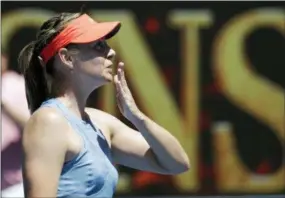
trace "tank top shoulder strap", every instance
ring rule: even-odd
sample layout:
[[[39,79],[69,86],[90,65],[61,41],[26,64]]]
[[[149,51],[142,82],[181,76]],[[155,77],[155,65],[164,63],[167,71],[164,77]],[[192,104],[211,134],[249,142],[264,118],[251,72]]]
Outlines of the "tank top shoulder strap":
[[[42,103],[41,107],[53,107],[59,110],[62,114],[68,121],[72,123],[76,122],[78,121],[74,119],[70,114],[70,112],[68,112],[67,108],[60,102],[56,99],[55,98],[49,99]]]
[[[74,117],[76,116],[72,114],[61,102],[54,98],[50,99],[48,99],[48,100],[42,103],[41,107],[52,107],[58,109],[69,123],[75,131],[77,133],[82,137],[85,142],[86,139],[84,135],[81,131],[84,130],[83,121],[78,118]]]
[[[86,140],[87,142],[85,135],[80,131],[83,130],[84,130],[79,120],[80,119],[75,119],[75,118],[61,102],[54,98],[50,99],[49,99],[42,103],[41,107],[50,107],[55,108],[60,111],[60,112],[65,118],[67,120],[74,130],[81,138],[83,142],[83,147],[78,155],[74,157],[71,161],[65,162],[64,167],[64,169],[68,169],[68,167],[72,166],[72,164],[79,160],[84,154],[86,151],[87,153],[87,149]]]

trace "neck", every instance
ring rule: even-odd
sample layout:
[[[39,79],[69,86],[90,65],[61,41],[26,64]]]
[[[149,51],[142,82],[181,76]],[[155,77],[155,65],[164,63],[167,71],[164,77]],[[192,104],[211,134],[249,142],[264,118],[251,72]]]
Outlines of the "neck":
[[[52,96],[57,96],[58,99],[72,112],[79,117],[83,119],[85,118],[85,108],[87,100],[92,91],[101,86],[93,85],[96,84],[92,81],[88,83],[86,82],[83,84],[78,82],[82,82],[81,80],[77,80],[71,79],[72,80],[61,81],[60,83],[56,83],[56,81],[52,81],[52,84],[50,85],[51,89]]]
[[[65,94],[58,98],[66,107],[76,115],[81,118],[84,119],[85,115],[85,108],[87,99],[89,94],[81,94],[77,92],[71,91],[67,91]]]

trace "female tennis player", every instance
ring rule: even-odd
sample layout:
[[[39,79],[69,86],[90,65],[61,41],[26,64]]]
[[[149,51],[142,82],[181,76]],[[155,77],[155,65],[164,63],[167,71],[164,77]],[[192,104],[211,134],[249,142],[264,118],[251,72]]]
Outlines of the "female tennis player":
[[[32,114],[24,130],[23,141],[24,154],[23,169],[25,192],[26,197],[112,197],[115,191],[118,179],[118,173],[113,164],[118,164],[141,170],[170,175],[179,174],[189,169],[189,161],[185,152],[175,137],[165,129],[154,122],[139,110],[127,85],[124,73],[124,63],[120,62],[116,68],[115,77],[112,73],[113,59],[116,52],[106,44],[106,40],[115,35],[119,30],[121,26],[120,22],[106,22],[98,23],[86,14],[62,13],[44,22],[35,40],[26,46],[19,55],[19,63],[23,70],[26,85],[27,101]],[[136,127],[137,131],[130,128],[113,116],[99,110],[85,107],[86,101],[91,92],[106,83],[115,83],[116,89],[117,103],[122,114]]]

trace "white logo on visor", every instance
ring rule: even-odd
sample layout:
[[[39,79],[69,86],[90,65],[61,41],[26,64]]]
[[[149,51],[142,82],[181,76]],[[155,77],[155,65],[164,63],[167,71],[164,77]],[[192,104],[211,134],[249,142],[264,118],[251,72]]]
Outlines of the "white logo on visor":
[[[91,23],[95,23],[93,19],[91,18],[89,18],[89,20]]]

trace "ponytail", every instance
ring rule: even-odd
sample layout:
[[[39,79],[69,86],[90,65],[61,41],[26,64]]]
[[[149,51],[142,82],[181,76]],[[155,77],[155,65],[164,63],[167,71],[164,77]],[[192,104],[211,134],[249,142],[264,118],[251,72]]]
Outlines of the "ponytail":
[[[54,72],[53,62],[54,62],[53,58],[43,67],[41,66],[39,58],[38,60],[39,53],[50,41],[56,37],[69,21],[79,17],[83,13],[60,13],[60,14],[44,22],[39,31],[36,38],[36,42],[34,41],[25,46],[20,53],[18,59],[18,63],[21,71],[24,76],[25,82],[27,103],[31,113],[33,113],[40,107],[42,103],[50,97],[47,81],[47,78],[52,77]]]
[[[35,112],[48,97],[48,91],[47,84],[45,79],[43,67],[41,65],[39,61],[38,56],[35,52],[34,47],[35,49],[35,42],[31,42],[23,48],[19,55],[18,62],[20,68],[24,76],[25,82],[26,92],[26,96],[29,108],[31,113]]]

